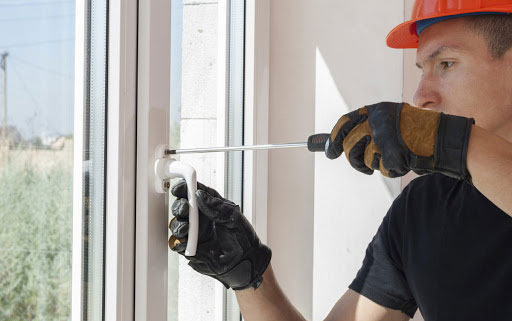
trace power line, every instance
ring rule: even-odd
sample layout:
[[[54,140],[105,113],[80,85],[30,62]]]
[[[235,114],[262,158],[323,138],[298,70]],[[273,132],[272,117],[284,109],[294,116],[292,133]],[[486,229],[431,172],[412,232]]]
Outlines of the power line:
[[[26,21],[31,21],[42,20],[53,19],[64,18],[73,17],[76,15],[72,14],[68,14],[70,15],[60,15],[46,16],[32,17],[28,17],[10,18],[0,19],[0,22],[7,22]]]
[[[58,4],[73,4],[74,6],[75,1],[48,1],[44,2],[40,1],[42,2],[30,2],[10,3],[3,3],[5,4],[0,3],[0,7],[4,8],[13,7],[33,6],[49,5]]]
[[[61,73],[61,72],[43,67],[43,66],[38,65],[28,61],[20,58],[16,56],[11,55],[10,57],[16,61],[23,64],[27,65],[48,73],[51,74],[68,78],[72,78],[73,76],[70,74]]]
[[[34,104],[36,108],[36,110],[41,110],[39,104],[32,93],[29,89],[26,83],[19,73],[15,67],[11,65],[12,69],[13,70],[20,81],[22,85],[22,87],[30,98]]]
[[[36,42],[18,43],[6,45],[0,45],[0,49],[6,49],[24,47],[35,46],[45,44],[58,43],[72,41],[74,40],[74,37],[70,38],[69,38],[50,40]]]
[[[39,102],[37,101],[32,93],[28,87],[28,86],[24,80],[19,73],[17,69],[14,65],[11,65],[11,69],[15,71],[14,72],[20,81],[24,90],[32,101],[35,106],[36,110],[36,114],[38,110],[43,110],[40,106]],[[43,119],[43,124],[41,124],[47,128],[47,129],[50,127],[47,121]],[[58,132],[55,128],[51,128],[54,132]]]
[[[6,74],[6,59],[8,55],[8,51],[4,51],[1,55],[2,61],[1,59],[0,68],[2,71],[2,87],[3,85],[2,94],[2,110],[3,108],[2,117],[2,144],[6,144],[8,146],[9,144],[6,131],[7,131],[7,92],[6,87],[7,89],[6,82],[7,79]]]

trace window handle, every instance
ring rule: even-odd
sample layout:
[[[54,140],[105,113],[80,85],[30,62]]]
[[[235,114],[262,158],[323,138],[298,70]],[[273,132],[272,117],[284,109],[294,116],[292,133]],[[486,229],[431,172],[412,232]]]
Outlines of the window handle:
[[[191,166],[185,163],[164,155],[167,148],[165,145],[161,145],[157,148],[156,159],[154,168],[155,172],[155,187],[157,192],[162,193],[167,193],[170,187],[170,179],[175,178],[182,178],[186,180],[189,205],[189,229],[187,242],[187,246],[185,252],[185,256],[195,256],[197,248],[198,239],[199,221],[197,201],[196,193],[197,187],[197,177],[195,169]]]

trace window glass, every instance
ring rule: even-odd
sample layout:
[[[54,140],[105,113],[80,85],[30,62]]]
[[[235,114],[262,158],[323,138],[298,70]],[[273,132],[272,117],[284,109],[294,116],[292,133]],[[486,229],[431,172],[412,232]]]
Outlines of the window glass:
[[[182,148],[196,146],[217,146],[217,94],[218,6],[217,2],[195,4],[190,1],[172,0],[171,17],[171,110],[170,139],[171,147]],[[168,321],[199,320],[214,320],[215,310],[215,291],[213,279],[200,275],[187,266],[187,260],[169,250]],[[199,181],[214,188],[218,188],[216,174],[217,154],[201,154],[199,155],[183,155],[177,158],[195,167]]]
[[[84,118],[83,169],[82,203],[83,207],[82,226],[82,293],[81,302],[82,320],[103,320],[104,276],[105,208],[105,191],[106,111],[107,48],[107,0],[90,0],[86,6],[86,50],[85,87]]]
[[[244,0],[224,1],[202,1],[172,0],[171,19],[171,111],[170,138],[171,148],[193,148],[229,145],[234,146],[243,144],[243,96]],[[224,290],[221,299],[216,288],[220,283],[209,277],[200,275],[187,265],[187,260],[169,250],[168,301],[168,320],[173,321],[200,320],[219,320],[216,316],[223,314],[223,320],[240,320],[240,315],[233,292]],[[177,158],[195,167],[199,181],[218,190],[222,195],[242,205],[243,156],[241,152],[232,152],[225,154],[214,153],[200,154],[182,154]],[[170,204],[175,200],[171,197]]]
[[[48,1],[44,0],[14,1],[5,0],[0,3],[0,214],[0,320],[69,320],[71,316],[72,209],[74,62],[74,40],[75,8],[74,1]]]
[[[228,44],[228,86],[227,90],[228,102],[228,111],[226,115],[227,134],[226,144],[229,146],[240,146],[244,144],[244,60],[245,53],[244,51],[245,15],[245,0],[234,0],[229,2],[229,33],[227,38]],[[226,197],[240,205],[243,211],[243,152],[230,152],[226,154],[225,193]],[[234,291],[230,290],[225,292],[225,319],[230,321],[241,320],[241,316],[240,312]]]

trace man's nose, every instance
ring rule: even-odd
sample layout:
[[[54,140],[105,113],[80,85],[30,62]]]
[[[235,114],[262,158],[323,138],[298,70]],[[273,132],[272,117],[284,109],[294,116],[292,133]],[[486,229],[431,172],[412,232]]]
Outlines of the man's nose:
[[[440,104],[441,101],[440,96],[434,81],[430,79],[426,78],[422,78],[420,82],[413,98],[413,103],[417,106],[423,108],[432,108]]]

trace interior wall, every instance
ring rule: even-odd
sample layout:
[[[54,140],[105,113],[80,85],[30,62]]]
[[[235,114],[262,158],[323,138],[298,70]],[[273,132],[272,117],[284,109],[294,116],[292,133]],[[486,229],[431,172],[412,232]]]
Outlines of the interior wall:
[[[307,319],[311,321],[312,311],[313,224],[313,193],[314,155],[303,149],[269,150],[268,205],[268,243],[273,251],[272,263],[279,283],[292,302]],[[314,132],[315,102],[315,54],[314,21],[315,0],[270,0],[270,46],[269,57],[270,63],[269,84],[269,143],[303,142]]]
[[[402,101],[403,57],[401,51],[386,48],[384,40],[387,32],[404,18],[404,4],[402,0],[379,2],[364,0],[353,2],[326,0],[277,0],[270,2],[270,84],[269,107],[269,143],[305,141],[313,132],[329,132],[339,117],[348,111],[383,100]],[[367,246],[400,187],[400,180],[385,180],[378,174],[367,176],[352,169],[344,157],[333,161],[327,159],[320,153],[314,155],[302,149],[292,150],[276,150],[269,153],[268,242],[273,251],[272,263],[279,282],[291,301],[308,320],[323,320],[334,304],[345,291],[360,267]]]
[[[383,1],[362,0],[354,2],[322,0],[317,2],[316,21],[316,81],[315,128],[317,132],[329,132],[339,116],[363,106],[381,101],[400,101],[402,97],[402,76],[403,58],[402,51],[386,48],[385,36],[395,25],[403,21],[403,1]],[[368,176],[353,170],[343,154],[338,160],[328,160],[322,154],[315,157],[315,191],[314,265],[313,320],[322,320],[345,291],[361,266],[367,245],[371,241],[388,209],[400,188],[400,180],[386,180],[378,173]]]

